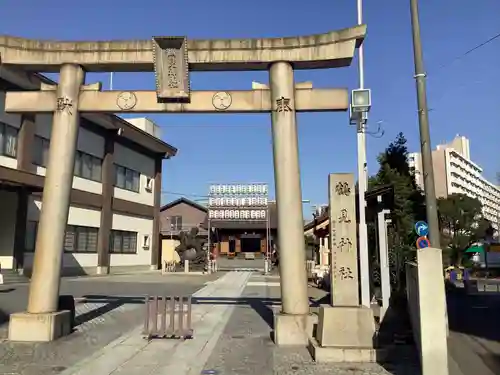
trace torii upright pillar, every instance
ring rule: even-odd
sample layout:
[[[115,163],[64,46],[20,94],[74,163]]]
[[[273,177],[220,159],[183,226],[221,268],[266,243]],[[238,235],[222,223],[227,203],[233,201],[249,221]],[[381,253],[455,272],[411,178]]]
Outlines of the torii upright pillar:
[[[53,122],[47,170],[42,200],[42,206],[34,256],[33,272],[30,285],[27,312],[12,314],[10,318],[9,331],[9,339],[13,341],[51,341],[61,336],[67,335],[71,330],[71,315],[69,311],[58,311],[58,302],[62,256],[66,226],[68,218],[76,149],[79,129],[79,117],[78,106],[80,90],[84,82],[85,73],[79,65],[65,64],[61,66],[59,83],[57,87],[57,105],[53,117]]]
[[[274,342],[279,345],[306,345],[308,338],[307,332],[309,320],[309,305],[307,291],[307,283],[305,247],[303,233],[303,218],[297,131],[295,104],[295,90],[293,69],[291,64],[287,62],[278,62],[271,65],[270,70],[270,86],[272,99],[276,106],[271,113],[272,125],[274,170],[278,220],[278,242],[280,258],[279,270],[280,269],[282,309],[280,313],[275,315],[274,324]]]

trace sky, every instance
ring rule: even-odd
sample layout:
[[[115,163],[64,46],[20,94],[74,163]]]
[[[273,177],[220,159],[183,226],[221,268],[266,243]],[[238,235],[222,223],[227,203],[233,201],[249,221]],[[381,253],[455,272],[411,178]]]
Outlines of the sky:
[[[306,2],[297,0],[210,1],[204,0],[149,0],[133,1],[89,0],[73,2],[58,0],[0,0],[0,34],[42,39],[78,40],[149,39],[153,36],[185,36],[189,39],[274,37],[315,34],[356,25],[356,0],[318,0]],[[500,32],[500,0],[420,0],[420,15],[430,114],[431,139],[433,146],[451,140],[457,133],[471,139],[471,159],[483,167],[485,176],[493,182],[500,167],[499,146],[500,122],[498,114],[500,95],[496,89],[500,86],[500,38],[463,57],[463,53]],[[253,182],[267,182],[274,193],[270,115],[266,114],[225,115],[159,114],[147,116],[161,127],[163,140],[180,149],[177,156],[164,162],[163,201],[168,202],[183,195],[191,199],[204,199],[210,183]],[[372,108],[370,114],[370,131],[376,130],[379,124],[384,131],[383,137],[367,136],[368,172],[373,175],[378,169],[376,157],[402,131],[407,138],[410,151],[419,151],[419,140],[409,5],[409,0],[364,0],[364,22],[368,26],[365,44],[365,86],[372,89]],[[303,199],[312,202],[304,207],[305,215],[311,210],[310,205],[327,203],[327,177],[329,173],[342,172],[356,173],[356,131],[349,123],[347,113],[298,114],[298,125]],[[197,73],[191,73],[192,90],[235,90],[250,89],[252,81],[268,83],[268,72]],[[358,85],[357,59],[348,68],[296,72],[296,81],[312,81],[315,87],[343,87],[353,89]],[[119,73],[114,75],[113,88],[117,90],[154,89],[154,73]],[[86,82],[101,81],[109,89],[109,74],[88,74]]]

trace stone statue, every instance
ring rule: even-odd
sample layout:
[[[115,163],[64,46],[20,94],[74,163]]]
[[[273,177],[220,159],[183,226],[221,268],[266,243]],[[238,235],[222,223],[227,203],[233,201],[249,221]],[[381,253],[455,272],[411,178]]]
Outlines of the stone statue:
[[[194,264],[200,264],[206,261],[206,252],[202,250],[203,245],[203,241],[197,237],[199,231],[196,227],[187,232],[183,231],[179,233],[179,238],[180,244],[174,249],[178,254],[182,264],[187,260]]]

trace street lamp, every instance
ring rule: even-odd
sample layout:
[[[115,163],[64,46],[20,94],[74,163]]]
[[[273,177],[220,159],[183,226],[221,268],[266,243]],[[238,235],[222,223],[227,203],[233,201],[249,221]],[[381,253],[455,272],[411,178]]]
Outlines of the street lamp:
[[[350,124],[357,126],[357,152],[358,186],[359,224],[358,226],[359,240],[359,256],[361,296],[361,306],[370,307],[369,259],[368,246],[368,238],[366,220],[366,206],[365,195],[367,188],[367,170],[366,147],[366,137],[365,130],[367,123],[368,115],[371,105],[371,91],[364,88],[364,56],[363,43],[358,48],[359,88],[352,91],[351,95],[350,116]],[[363,0],[357,0],[357,25],[363,25]]]
[[[368,89],[361,88],[359,89],[352,90],[351,95],[351,111],[353,114],[366,113],[370,111],[371,105],[371,91],[372,90]]]
[[[351,91],[351,103],[349,106],[349,117],[350,125],[356,125],[360,126],[359,132],[364,131],[364,126],[368,119],[368,113],[371,108],[371,89],[356,89]]]
[[[366,205],[365,196],[367,188],[367,170],[365,130],[368,118],[368,113],[371,108],[371,90],[362,87],[351,91],[351,103],[349,108],[350,124],[357,126],[357,141],[358,145],[357,149],[358,153],[358,195],[359,217],[359,256],[361,291],[361,304],[366,307],[370,306],[369,260],[368,245],[368,237],[366,219]]]

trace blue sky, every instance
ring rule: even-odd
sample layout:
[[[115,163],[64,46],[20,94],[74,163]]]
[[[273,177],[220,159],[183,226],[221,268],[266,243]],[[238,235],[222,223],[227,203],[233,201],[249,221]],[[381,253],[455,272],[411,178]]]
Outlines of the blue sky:
[[[185,35],[189,38],[215,38],[285,36],[318,33],[356,25],[356,0],[318,0],[306,2],[297,0],[264,0],[221,2],[201,0],[125,0],[119,1],[89,0],[74,2],[58,0],[1,0],[0,5],[0,33],[35,38],[79,40],[134,39],[148,39],[154,35]],[[492,180],[500,169],[498,142],[500,138],[500,121],[495,110],[499,108],[500,95],[495,89],[500,86],[500,39],[453,63],[455,57],[500,32],[500,0],[420,0],[421,22],[425,64],[427,68],[431,134],[433,146],[461,134],[470,138],[472,159],[485,169],[486,176]],[[164,190],[193,197],[206,195],[209,182],[256,181],[273,183],[272,154],[269,115],[169,115],[148,116],[162,127],[163,139],[180,149],[178,156],[164,163]],[[419,150],[409,8],[409,0],[365,0],[364,19],[368,26],[368,35],[365,44],[366,84],[373,92],[373,105],[370,120],[372,126],[381,121],[386,134],[380,139],[367,137],[369,174],[377,171],[376,157],[400,130],[408,137],[410,150]],[[355,129],[348,125],[347,113],[302,114],[298,116],[303,198],[315,203],[326,203],[328,172],[356,172],[356,142]],[[192,73],[192,88],[198,90],[249,89],[253,80],[265,83],[268,79],[266,72],[240,73]],[[352,67],[322,71],[301,71],[296,73],[296,81],[312,80],[316,87],[347,87],[351,89],[357,87],[357,66],[354,60]],[[154,89],[154,75],[141,73],[115,74],[114,89]],[[101,80],[108,86],[108,75],[89,75],[88,80]],[[175,199],[177,194],[164,194],[164,201]]]

